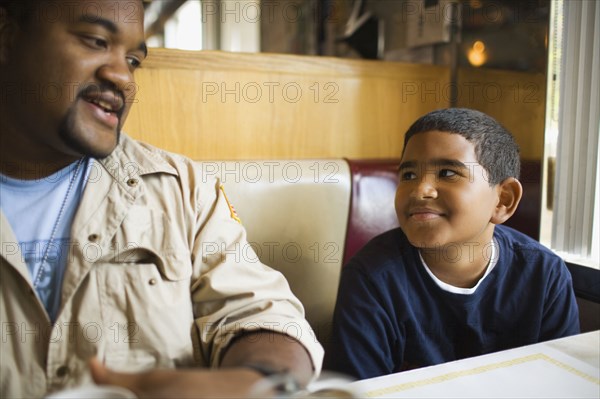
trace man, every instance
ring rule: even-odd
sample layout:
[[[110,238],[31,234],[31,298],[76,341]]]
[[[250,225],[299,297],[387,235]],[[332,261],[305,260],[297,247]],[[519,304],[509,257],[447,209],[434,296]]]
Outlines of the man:
[[[256,262],[242,262],[230,252],[247,244],[244,229],[233,219],[219,181],[205,182],[191,161],[136,142],[120,132],[135,95],[134,71],[147,55],[143,31],[143,8],[140,0],[99,0],[14,1],[0,0],[0,141],[0,202],[1,206],[0,309],[2,336],[0,343],[0,397],[42,397],[48,393],[92,382],[124,386],[141,397],[238,397],[248,395],[265,375],[285,373],[302,386],[320,371],[323,352],[303,316],[303,309],[280,274]],[[206,245],[221,248],[222,254],[204,253]]]

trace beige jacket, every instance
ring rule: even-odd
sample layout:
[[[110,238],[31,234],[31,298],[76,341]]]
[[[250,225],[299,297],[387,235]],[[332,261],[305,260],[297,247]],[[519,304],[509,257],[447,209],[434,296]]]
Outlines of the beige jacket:
[[[123,136],[122,142],[110,157],[100,162],[94,161],[88,182],[73,224],[68,266],[64,277],[60,313],[53,327],[43,306],[34,293],[30,275],[21,255],[17,242],[5,216],[0,214],[1,255],[0,260],[0,397],[41,397],[49,392],[91,382],[86,363],[95,354],[111,368],[130,372],[156,367],[215,367],[231,339],[242,330],[269,329],[287,334],[299,340],[308,350],[317,369],[321,367],[323,350],[305,319],[302,305],[292,294],[284,277],[280,273],[261,264],[247,242],[245,230],[237,221],[217,180],[203,176],[190,160],[152,148]]]

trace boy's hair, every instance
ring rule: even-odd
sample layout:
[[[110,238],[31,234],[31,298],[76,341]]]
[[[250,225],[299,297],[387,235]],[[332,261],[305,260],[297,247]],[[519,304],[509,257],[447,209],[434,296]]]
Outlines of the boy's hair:
[[[421,117],[411,125],[405,134],[403,154],[407,144],[411,137],[417,134],[432,131],[438,131],[458,134],[462,136],[474,145],[475,153],[478,162],[487,171],[489,183],[492,187],[510,177],[519,178],[520,168],[519,148],[510,132],[504,128],[501,124],[491,117],[479,111],[463,108],[449,108],[433,111]]]

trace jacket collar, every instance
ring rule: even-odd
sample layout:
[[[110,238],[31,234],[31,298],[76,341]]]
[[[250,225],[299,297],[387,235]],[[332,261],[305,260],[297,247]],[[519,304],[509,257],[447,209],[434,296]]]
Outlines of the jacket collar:
[[[164,156],[165,152],[152,146],[135,141],[125,134],[121,134],[120,143],[109,156],[99,161],[114,178],[121,183],[125,183],[132,177],[156,173],[168,173],[174,175],[178,175],[176,168],[171,165]]]

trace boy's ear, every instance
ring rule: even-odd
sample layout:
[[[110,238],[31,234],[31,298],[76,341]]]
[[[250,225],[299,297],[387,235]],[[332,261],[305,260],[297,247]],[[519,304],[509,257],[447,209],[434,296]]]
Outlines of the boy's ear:
[[[499,183],[496,188],[498,191],[498,202],[492,215],[491,222],[495,224],[502,224],[512,216],[516,210],[522,196],[522,185],[517,179],[510,177]]]

